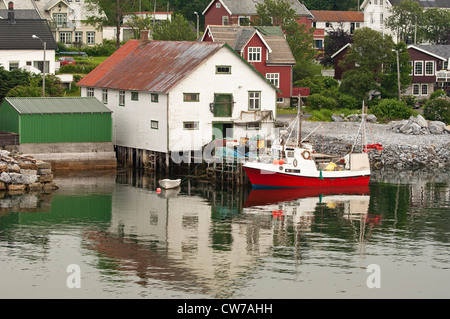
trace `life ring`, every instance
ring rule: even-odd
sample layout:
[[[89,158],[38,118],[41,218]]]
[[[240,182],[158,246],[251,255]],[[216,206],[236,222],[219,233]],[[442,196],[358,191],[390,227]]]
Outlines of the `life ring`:
[[[297,167],[298,164],[297,159],[294,159],[293,163],[294,167]]]
[[[302,157],[306,160],[309,160],[311,157],[311,155],[309,151],[306,150],[301,153]]]

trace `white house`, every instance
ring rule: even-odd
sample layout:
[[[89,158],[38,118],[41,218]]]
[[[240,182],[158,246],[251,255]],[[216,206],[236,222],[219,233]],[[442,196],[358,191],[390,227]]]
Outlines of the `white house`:
[[[16,12],[11,1],[8,10],[8,17],[5,19],[0,19],[0,66],[9,71],[19,68],[23,68],[33,72],[43,72],[44,51],[45,57],[46,73],[55,73],[55,52],[57,46],[49,26],[45,20],[29,19],[16,19]]]
[[[394,31],[388,28],[385,24],[386,19],[391,15],[390,11],[392,7],[398,4],[404,0],[364,0],[360,7],[360,8],[364,13],[364,24],[365,26],[378,31],[384,34],[391,35],[394,41],[396,41],[397,37]],[[425,9],[436,8],[443,8],[450,9],[450,1],[446,0],[413,0],[423,7]]]
[[[82,96],[94,96],[105,103],[113,112],[114,139],[115,145],[134,149],[168,154],[172,152],[200,150],[214,139],[229,138],[236,140],[261,134],[274,127],[277,89],[265,78],[224,43],[198,42],[150,41],[141,38],[141,40],[130,40],[108,59],[79,82]]]

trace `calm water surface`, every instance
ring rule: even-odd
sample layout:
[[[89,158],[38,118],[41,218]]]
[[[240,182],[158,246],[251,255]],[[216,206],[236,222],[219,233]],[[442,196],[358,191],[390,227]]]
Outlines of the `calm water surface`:
[[[450,172],[396,172],[382,171],[374,174],[369,187],[356,189],[286,190],[257,191],[248,189],[218,189],[208,184],[191,180],[183,184],[181,190],[156,192],[156,178],[137,172],[123,172],[94,177],[83,175],[59,176],[56,181],[60,189],[48,194],[0,194],[0,298],[284,298],[450,298],[450,271],[449,236],[450,230]],[[69,264],[78,266],[81,288],[68,288],[67,280],[71,274]],[[375,275],[379,288],[369,288],[368,279]],[[378,265],[376,273],[368,272],[369,265]]]

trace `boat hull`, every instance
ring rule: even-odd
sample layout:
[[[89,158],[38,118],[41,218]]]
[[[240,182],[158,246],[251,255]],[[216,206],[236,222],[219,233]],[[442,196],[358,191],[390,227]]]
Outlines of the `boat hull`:
[[[254,188],[292,188],[315,187],[363,186],[368,185],[370,180],[370,173],[358,175],[353,174],[350,176],[343,175],[330,177],[331,176],[314,177],[290,174],[282,172],[274,172],[252,167],[244,166],[244,168],[251,183]]]

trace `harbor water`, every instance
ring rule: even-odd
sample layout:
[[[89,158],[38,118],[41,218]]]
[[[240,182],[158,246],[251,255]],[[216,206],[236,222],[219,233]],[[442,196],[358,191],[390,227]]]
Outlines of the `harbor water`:
[[[89,173],[56,176],[55,181],[60,189],[46,193],[0,194],[0,298],[60,298],[237,299],[382,298],[450,298],[450,272],[450,172],[403,171],[374,171],[369,187],[353,189],[287,190],[253,190],[248,187],[230,188],[217,186],[194,178],[184,180],[180,189],[158,191],[157,177],[134,170],[93,175]]]

